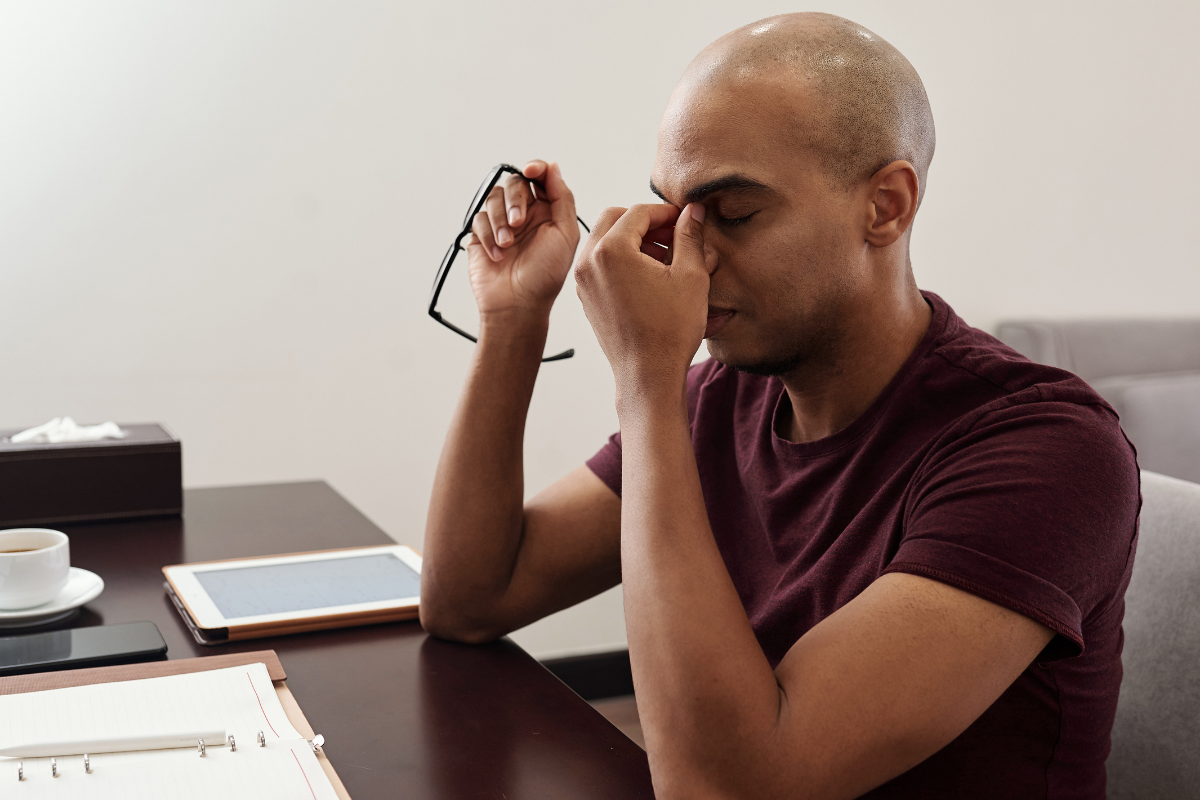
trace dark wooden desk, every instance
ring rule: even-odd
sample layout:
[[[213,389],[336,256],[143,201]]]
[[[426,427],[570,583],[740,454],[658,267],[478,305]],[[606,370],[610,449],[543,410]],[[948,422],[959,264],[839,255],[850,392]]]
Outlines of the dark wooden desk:
[[[60,526],[70,536],[72,564],[98,573],[107,582],[104,593],[64,627],[150,620],[159,625],[173,659],[274,647],[287,671],[288,684],[315,730],[326,737],[325,749],[354,800],[441,798],[652,798],[646,754],[515,644],[507,640],[484,646],[458,645],[429,638],[415,622],[303,634],[206,648],[195,643],[163,591],[161,567],[168,564],[392,542],[378,528],[326,484],[319,482],[191,490],[186,493],[184,518]]]

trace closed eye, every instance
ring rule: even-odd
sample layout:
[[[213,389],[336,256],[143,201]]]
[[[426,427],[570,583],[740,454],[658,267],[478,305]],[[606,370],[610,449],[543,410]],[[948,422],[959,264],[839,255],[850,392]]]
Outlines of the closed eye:
[[[758,210],[746,215],[738,217],[726,217],[718,213],[714,215],[715,221],[720,225],[730,227],[736,227],[745,224],[750,221],[753,217],[757,215]]]

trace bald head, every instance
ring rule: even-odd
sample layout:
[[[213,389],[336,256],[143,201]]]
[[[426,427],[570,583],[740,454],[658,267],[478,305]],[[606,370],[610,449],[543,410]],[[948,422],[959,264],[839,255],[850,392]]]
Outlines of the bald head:
[[[688,67],[673,100],[691,102],[708,92],[734,92],[749,102],[777,102],[794,108],[785,145],[798,145],[811,151],[835,183],[848,187],[866,179],[887,164],[897,160],[910,161],[917,173],[922,198],[935,143],[933,118],[923,84],[909,61],[883,38],[848,20],[828,14],[798,13],[768,18],[731,32],[707,47]]]

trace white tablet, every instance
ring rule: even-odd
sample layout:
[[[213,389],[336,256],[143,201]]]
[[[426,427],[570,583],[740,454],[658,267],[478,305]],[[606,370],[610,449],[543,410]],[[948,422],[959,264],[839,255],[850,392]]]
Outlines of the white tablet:
[[[419,601],[422,556],[405,545],[390,545],[168,566],[163,568],[169,587],[195,625],[203,630],[228,629],[221,638],[235,639],[416,617]]]

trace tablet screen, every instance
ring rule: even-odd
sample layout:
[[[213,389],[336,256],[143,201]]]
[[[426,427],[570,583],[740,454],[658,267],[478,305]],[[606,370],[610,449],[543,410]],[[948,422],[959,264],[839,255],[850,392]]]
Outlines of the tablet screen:
[[[416,597],[420,595],[419,574],[393,554],[378,554],[365,556],[231,569],[193,572],[194,576],[226,619],[238,618]]]

